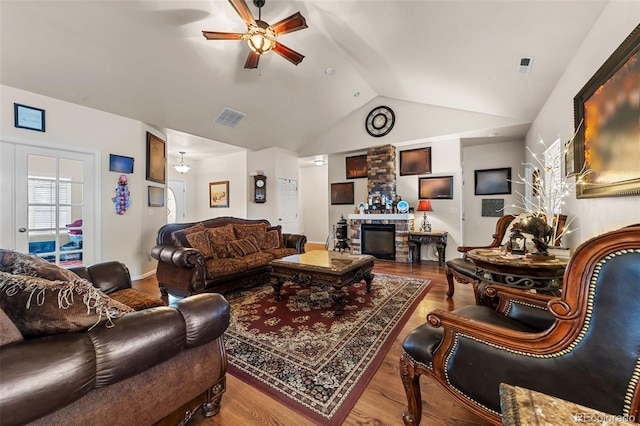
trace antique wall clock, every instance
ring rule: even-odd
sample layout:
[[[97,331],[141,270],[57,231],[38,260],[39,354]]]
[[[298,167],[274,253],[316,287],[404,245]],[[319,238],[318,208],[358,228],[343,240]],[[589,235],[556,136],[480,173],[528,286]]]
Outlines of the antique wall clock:
[[[267,177],[263,175],[254,175],[254,202],[259,203],[266,203],[266,181]]]
[[[367,116],[365,123],[366,130],[371,136],[378,137],[386,136],[392,129],[395,122],[395,115],[392,109],[386,106],[380,106],[373,109]]]

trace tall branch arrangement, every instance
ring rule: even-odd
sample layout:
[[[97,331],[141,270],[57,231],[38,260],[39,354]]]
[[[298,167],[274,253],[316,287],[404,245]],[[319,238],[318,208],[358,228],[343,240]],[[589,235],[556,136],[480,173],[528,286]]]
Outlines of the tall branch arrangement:
[[[562,209],[566,199],[571,193],[575,193],[576,186],[584,184],[584,179],[591,171],[583,168],[575,177],[575,181],[569,181],[562,171],[562,165],[566,152],[566,148],[558,150],[556,155],[539,158],[528,146],[527,149],[533,158],[532,162],[522,163],[524,165],[543,172],[539,181],[528,181],[518,173],[518,179],[511,182],[523,185],[525,188],[529,188],[535,197],[530,204],[524,192],[514,191],[521,197],[522,205],[510,205],[525,212],[530,212],[533,216],[544,217],[546,221],[552,228],[551,242],[555,242],[560,237],[574,231],[570,227],[576,217],[568,218],[562,230],[558,230],[558,221],[553,219],[562,213]],[[543,145],[545,152],[549,152],[549,147],[541,137],[539,143]],[[560,143],[560,138],[553,142]]]

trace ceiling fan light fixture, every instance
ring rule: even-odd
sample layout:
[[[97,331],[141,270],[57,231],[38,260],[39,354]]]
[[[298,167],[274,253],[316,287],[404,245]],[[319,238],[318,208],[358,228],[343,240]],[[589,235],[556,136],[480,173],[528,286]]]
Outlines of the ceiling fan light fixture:
[[[249,47],[252,51],[260,55],[267,53],[275,47],[275,43],[274,39],[276,35],[273,31],[264,21],[256,20],[257,26],[251,26],[249,32],[246,36],[246,40]]]
[[[186,173],[191,169],[190,165],[184,163],[184,156],[185,152],[183,151],[178,152],[181,154],[181,159],[179,164],[174,164],[173,166],[176,171],[182,174]]]

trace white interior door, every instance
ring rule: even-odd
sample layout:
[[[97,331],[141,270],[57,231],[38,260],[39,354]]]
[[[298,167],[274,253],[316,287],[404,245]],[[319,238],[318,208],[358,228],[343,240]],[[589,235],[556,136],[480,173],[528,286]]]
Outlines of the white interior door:
[[[50,262],[65,266],[73,266],[93,263],[95,259],[95,216],[95,189],[94,156],[90,154],[56,150],[22,145],[17,145],[15,152],[15,214],[15,246],[17,251],[35,254]]]
[[[167,223],[182,223],[186,222],[186,189],[184,181],[168,180],[167,203]]]
[[[296,180],[282,178],[278,178],[278,192],[277,196],[278,204],[278,224],[282,226],[282,232],[289,233],[298,233],[298,186]]]

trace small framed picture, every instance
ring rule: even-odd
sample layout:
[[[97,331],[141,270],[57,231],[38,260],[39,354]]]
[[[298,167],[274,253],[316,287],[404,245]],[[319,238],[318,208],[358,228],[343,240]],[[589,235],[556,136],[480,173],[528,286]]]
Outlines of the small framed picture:
[[[229,181],[220,181],[218,182],[210,182],[209,185],[210,208],[229,208]]]
[[[580,171],[575,169],[579,161],[576,161],[576,153],[575,144],[573,138],[565,144],[564,155],[565,176],[568,177],[577,175]]]
[[[15,128],[22,128],[36,131],[45,132],[45,110],[15,103],[14,104]]]
[[[349,157],[346,157],[346,179],[362,178],[366,178],[368,176],[367,159],[367,154],[363,155]]]
[[[164,188],[160,187],[152,186],[148,186],[148,207],[164,207],[165,203]]]
[[[147,156],[146,179],[152,181],[163,184],[165,183],[165,175],[166,171],[165,166],[166,160],[165,141],[164,141],[151,133],[147,131]]]

